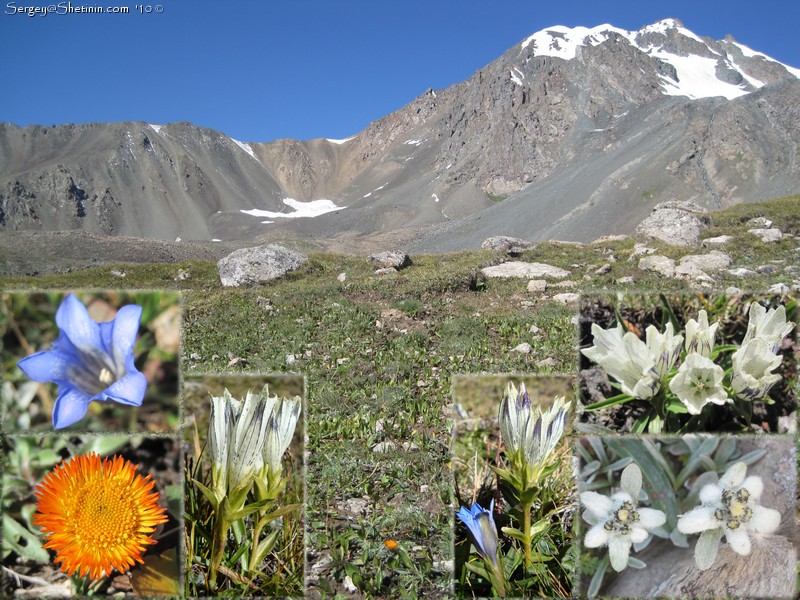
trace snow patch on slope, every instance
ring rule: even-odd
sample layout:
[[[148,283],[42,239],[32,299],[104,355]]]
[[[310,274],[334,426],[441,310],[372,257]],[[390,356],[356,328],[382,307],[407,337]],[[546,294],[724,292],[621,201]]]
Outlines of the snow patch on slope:
[[[286,198],[281,201],[286,205],[293,209],[293,212],[283,213],[268,211],[260,209],[240,210],[242,213],[258,217],[265,217],[270,219],[283,218],[313,218],[331,212],[341,210],[348,207],[341,206],[337,206],[333,201],[325,199],[314,200],[307,202],[302,202],[290,198]]]

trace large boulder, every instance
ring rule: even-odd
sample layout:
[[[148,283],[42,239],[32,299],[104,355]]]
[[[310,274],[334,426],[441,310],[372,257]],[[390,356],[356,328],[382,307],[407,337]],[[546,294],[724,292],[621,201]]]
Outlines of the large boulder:
[[[235,251],[218,261],[217,265],[219,276],[224,287],[236,287],[246,285],[252,285],[280,277],[298,268],[309,259],[303,254],[272,243],[271,245],[240,249]]]
[[[674,200],[656,205],[652,214],[639,224],[636,231],[637,238],[655,239],[672,246],[695,247],[699,245],[701,232],[708,224],[707,210],[691,202],[683,202]]]
[[[482,249],[495,250],[499,250],[511,254],[519,254],[536,246],[535,242],[531,242],[518,238],[503,236],[494,236],[484,240],[481,246]]]

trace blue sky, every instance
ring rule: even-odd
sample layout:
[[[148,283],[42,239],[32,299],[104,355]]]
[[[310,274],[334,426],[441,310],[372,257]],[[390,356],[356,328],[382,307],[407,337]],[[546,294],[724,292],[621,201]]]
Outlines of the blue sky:
[[[677,18],[698,35],[720,39],[730,32],[741,43],[800,69],[798,33],[800,2],[783,0],[740,1],[704,0],[664,2],[579,0],[287,0],[155,0],[164,11],[141,14],[130,0],[71,0],[73,6],[129,6],[130,14],[52,14],[42,17],[11,13],[25,6],[45,6],[41,0],[2,0],[0,13],[0,120],[21,125],[141,120],[157,124],[184,120],[215,129],[242,141],[269,141],[279,138],[348,137],[432,87],[437,90],[463,80],[533,32],[552,25],[592,27],[606,22],[631,31],[669,16]]]

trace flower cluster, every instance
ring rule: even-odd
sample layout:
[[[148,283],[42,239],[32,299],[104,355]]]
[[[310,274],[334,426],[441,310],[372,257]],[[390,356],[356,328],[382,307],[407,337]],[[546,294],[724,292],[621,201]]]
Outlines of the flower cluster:
[[[748,328],[740,347],[731,354],[732,370],[728,384],[725,371],[715,361],[715,340],[719,323],[709,324],[706,310],[700,310],[697,320],[691,319],[686,323],[685,336],[675,335],[671,323],[667,323],[663,335],[652,325],[647,328],[644,342],[631,332],[624,333],[621,326],[605,330],[595,324],[591,325],[595,345],[580,351],[588,358],[599,365],[620,384],[623,393],[638,399],[652,399],[659,393],[668,390],[683,404],[690,415],[699,415],[707,403],[722,405],[733,401],[731,395],[750,401],[764,397],[775,383],[780,380],[780,375],[773,373],[783,359],[778,355],[783,339],[794,329],[794,323],[787,322],[785,308],[767,309],[757,302],[750,304]],[[676,373],[670,373],[681,355],[683,349],[684,356]]]
[[[499,420],[502,439],[509,455],[519,455],[530,465],[543,463],[554,450],[563,433],[566,421],[567,411],[564,397],[556,397],[551,407],[544,412],[538,407],[532,407],[530,398],[523,382],[518,391],[513,383],[509,383],[499,409]]]
[[[766,534],[774,532],[780,524],[780,513],[776,510],[762,507],[759,502],[763,489],[763,483],[760,477],[754,476],[745,477],[747,468],[745,463],[739,462],[731,466],[720,479],[718,484],[709,484],[703,487],[700,493],[701,505],[680,516],[677,524],[678,530],[685,534],[702,533],[695,549],[695,558],[698,568],[702,570],[708,569],[713,563],[716,557],[719,541],[723,535],[732,549],[739,554],[748,555],[751,550],[751,537],[757,534]]]

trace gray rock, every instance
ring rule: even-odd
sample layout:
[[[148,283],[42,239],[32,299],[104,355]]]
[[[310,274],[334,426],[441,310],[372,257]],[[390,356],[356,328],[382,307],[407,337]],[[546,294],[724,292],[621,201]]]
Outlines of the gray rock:
[[[494,236],[484,240],[481,245],[481,249],[498,250],[511,254],[518,254],[526,250],[534,248],[537,244],[518,238],[503,236]]]
[[[701,255],[688,255],[681,258],[679,266],[675,270],[675,274],[690,277],[700,277],[707,276],[706,272],[712,272],[721,270],[730,266],[732,262],[731,256],[718,251],[712,251],[707,254]]]
[[[737,296],[742,294],[742,289],[735,286],[730,286],[725,290],[725,294],[730,297]]]
[[[228,287],[236,287],[244,285],[253,285],[280,277],[291,271],[295,270],[308,260],[305,255],[278,245],[268,245],[239,249],[218,261],[217,266],[222,285]]]
[[[525,354],[529,354],[532,350],[532,346],[528,343],[522,343],[517,346],[510,351]]]
[[[771,229],[773,222],[765,217],[756,217],[747,221],[746,225],[755,228]]]
[[[782,283],[776,283],[770,287],[767,291],[768,294],[780,295],[784,295],[790,293],[790,288],[786,284]]]
[[[755,229],[749,229],[747,232],[758,237],[764,242],[767,243],[776,242],[782,239],[783,235],[781,231],[777,229],[753,228]]]
[[[546,280],[540,279],[536,279],[529,281],[527,288],[528,293],[533,293],[531,294],[539,293],[543,293],[547,288],[548,284]]]
[[[690,202],[669,201],[655,206],[652,214],[639,224],[636,231],[637,238],[655,239],[673,246],[694,247],[700,244],[700,233],[707,225],[706,209]]]
[[[376,275],[388,275],[395,274],[399,271],[396,268],[392,267],[388,267],[384,268],[381,268],[377,269],[374,273]]]
[[[543,263],[532,263],[516,261],[512,261],[497,265],[483,268],[481,271],[486,277],[493,278],[522,278],[535,279],[544,277],[548,277],[558,279],[562,279],[570,275],[569,271]]]
[[[744,277],[756,275],[758,274],[754,271],[743,267],[739,267],[739,268],[727,270],[729,274],[738,277]]]
[[[606,235],[596,239],[590,244],[597,245],[614,242],[619,242],[629,240],[630,236],[622,234],[623,235]]]
[[[398,251],[385,251],[370,255],[367,260],[380,269],[393,268],[399,270],[412,264],[411,259],[408,254]]]
[[[617,281],[618,284],[628,285],[629,284],[633,284],[635,281],[633,276],[626,276],[619,278]]]
[[[638,267],[640,270],[653,271],[667,277],[673,277],[675,272],[675,261],[667,257],[660,255],[650,255],[642,258],[639,262]]]
[[[632,257],[655,254],[656,250],[652,248],[649,248],[646,244],[639,242],[635,242]]]
[[[612,268],[611,264],[606,263],[595,271],[596,276],[597,275],[603,275],[609,273],[612,269]]]
[[[337,281],[341,283],[344,283],[347,279],[347,275],[344,271],[337,276]]]
[[[564,305],[570,305],[577,304],[580,300],[580,294],[576,293],[568,292],[554,295],[552,299],[556,302],[560,303]]]
[[[719,248],[724,246],[728,244],[734,237],[727,235],[720,236],[709,238],[702,240],[702,246],[709,248]]]

